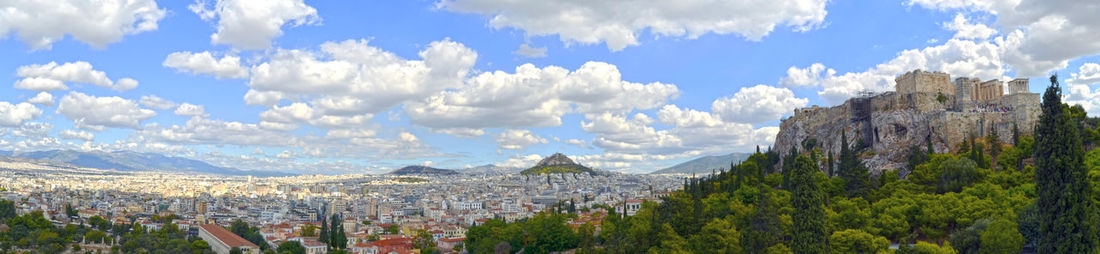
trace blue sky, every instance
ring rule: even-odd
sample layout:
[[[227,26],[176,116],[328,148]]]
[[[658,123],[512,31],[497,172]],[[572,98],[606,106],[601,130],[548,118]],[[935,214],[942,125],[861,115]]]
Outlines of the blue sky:
[[[563,152],[590,166],[626,172],[647,172],[700,156],[750,151],[773,142],[779,120],[797,107],[835,105],[859,91],[892,91],[894,76],[917,68],[985,79],[1035,78],[1031,90],[1040,92],[1044,76],[1057,72],[1066,80],[1065,99],[1100,115],[1099,19],[1089,11],[1100,9],[1097,3],[1010,1],[825,1],[821,0],[656,2],[447,0],[441,1],[133,1],[91,5],[84,0],[0,4],[0,57],[0,91],[0,150],[28,151],[54,149],[101,151],[129,150],[191,157],[230,167],[324,174],[381,173],[410,163],[455,168],[491,164],[524,167],[553,152]]]

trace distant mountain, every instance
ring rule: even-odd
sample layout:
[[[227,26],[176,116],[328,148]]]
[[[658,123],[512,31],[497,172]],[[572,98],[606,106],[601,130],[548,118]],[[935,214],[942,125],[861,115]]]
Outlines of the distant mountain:
[[[459,174],[455,170],[434,168],[426,166],[415,165],[411,166],[406,166],[391,172],[388,174],[401,175],[450,175]]]
[[[521,174],[527,175],[534,174],[548,174],[571,173],[587,173],[593,175],[598,174],[592,169],[576,163],[566,156],[560,153],[557,153],[545,158],[539,162],[533,167],[522,171]]]
[[[682,173],[689,174],[693,173],[700,174],[709,174],[715,169],[728,169],[731,163],[735,163],[747,159],[752,153],[731,153],[731,154],[711,156],[704,156],[650,173],[653,174],[663,174]]]
[[[291,174],[267,171],[248,171],[231,168],[215,166],[202,161],[179,157],[174,157],[153,153],[142,153],[127,151],[105,152],[86,152],[70,150],[52,150],[48,151],[39,151],[20,153],[14,153],[10,156],[36,159],[46,161],[69,164],[79,167],[125,171],[159,171],[229,175],[276,176],[286,176]]]
[[[505,174],[518,173],[522,171],[522,168],[511,167],[497,166],[493,164],[488,164],[480,166],[464,169],[458,171],[465,174]]]

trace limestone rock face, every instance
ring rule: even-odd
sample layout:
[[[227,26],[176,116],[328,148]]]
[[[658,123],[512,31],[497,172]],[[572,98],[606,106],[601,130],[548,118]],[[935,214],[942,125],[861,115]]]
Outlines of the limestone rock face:
[[[944,100],[937,94],[914,93],[898,96],[891,91],[877,95],[851,99],[839,106],[796,109],[794,115],[782,121],[773,149],[782,155],[788,153],[793,146],[800,152],[805,150],[805,143],[816,143],[816,147],[824,154],[830,151],[837,157],[841,149],[841,132],[847,133],[848,142],[874,174],[880,174],[885,171],[903,169],[910,146],[917,146],[924,150],[929,139],[937,153],[956,152],[958,144],[971,135],[982,137],[987,135],[991,127],[997,129],[1002,143],[1010,143],[1013,125],[1017,125],[1021,134],[1029,134],[1038,118],[1038,94],[1018,94],[1019,98],[1009,103],[993,104],[978,104],[971,107],[959,107],[952,101]]]
[[[559,153],[556,153],[543,159],[536,164],[536,167],[543,166],[569,165],[576,165],[576,163],[569,158],[563,154]]]

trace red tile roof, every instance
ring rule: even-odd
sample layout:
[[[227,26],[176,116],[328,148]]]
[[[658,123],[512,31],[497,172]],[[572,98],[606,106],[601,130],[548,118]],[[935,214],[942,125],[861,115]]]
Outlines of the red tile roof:
[[[220,241],[224,243],[231,248],[233,247],[248,246],[254,248],[259,248],[258,246],[242,238],[220,226],[212,224],[205,224],[200,227],[212,235]]]

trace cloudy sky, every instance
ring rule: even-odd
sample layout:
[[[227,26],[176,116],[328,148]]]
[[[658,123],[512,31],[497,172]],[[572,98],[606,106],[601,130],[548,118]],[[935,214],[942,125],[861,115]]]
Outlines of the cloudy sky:
[[[199,159],[230,167],[309,173],[378,173],[412,163],[454,169],[487,164],[529,166],[545,155],[561,151],[592,167],[629,172],[647,172],[699,156],[749,151],[773,143],[779,121],[797,107],[837,105],[859,91],[890,91],[896,75],[918,68],[986,79],[1032,78],[1031,91],[1042,91],[1046,76],[1057,71],[1065,80],[1065,100],[1084,105],[1091,115],[1100,113],[1100,1],[985,0],[841,1],[810,0],[590,1],[445,0],[387,1],[222,0],[218,1],[88,0],[27,1],[0,1],[0,150],[28,151],[54,149],[155,152]]]

